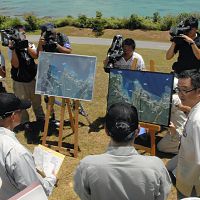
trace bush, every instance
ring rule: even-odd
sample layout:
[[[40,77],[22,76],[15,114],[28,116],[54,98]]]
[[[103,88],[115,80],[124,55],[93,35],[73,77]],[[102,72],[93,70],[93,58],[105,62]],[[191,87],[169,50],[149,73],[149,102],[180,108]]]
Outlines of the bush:
[[[6,29],[19,25],[24,25],[19,18],[15,17],[16,18],[7,18],[7,20],[6,20],[2,23],[1,24],[1,29]]]
[[[96,16],[93,20],[93,31],[94,31],[96,36],[99,36],[103,34],[104,27],[106,22],[103,18],[102,20],[102,13],[100,11],[96,11]]]
[[[137,16],[139,15],[133,14],[132,14],[127,22],[128,23],[124,26],[128,29],[132,29],[131,30],[135,29],[139,29],[142,28],[142,21],[143,21],[142,17]]]
[[[144,17],[133,14],[128,18],[117,18],[113,17],[107,18],[103,18],[101,11],[96,11],[96,17],[94,18],[92,17],[90,18],[85,15],[79,15],[77,19],[71,16],[67,16],[63,18],[52,18],[50,17],[38,18],[32,13],[24,14],[25,23],[18,18],[12,18],[4,16],[0,16],[0,29],[9,28],[16,25],[25,25],[28,31],[33,31],[39,28],[41,24],[45,23],[50,22],[54,23],[56,27],[70,26],[74,26],[80,28],[92,28],[96,35],[97,36],[102,35],[105,28],[114,29],[128,29],[135,30],[133,29],[155,30],[159,30],[164,31],[169,30],[172,26],[176,26],[180,21],[185,19],[186,17],[193,16],[200,20],[200,13],[182,13],[176,16],[168,15],[163,17],[162,18],[158,12],[153,13],[153,17],[149,16]]]
[[[178,23],[175,21],[177,21],[175,17],[170,15],[163,17],[160,23],[160,27],[159,30],[164,31],[168,30],[172,27],[170,26],[174,26]]]
[[[27,24],[25,25],[27,30],[32,31],[38,29],[39,25],[38,27],[38,21],[36,16],[32,13],[25,13],[23,17]]]

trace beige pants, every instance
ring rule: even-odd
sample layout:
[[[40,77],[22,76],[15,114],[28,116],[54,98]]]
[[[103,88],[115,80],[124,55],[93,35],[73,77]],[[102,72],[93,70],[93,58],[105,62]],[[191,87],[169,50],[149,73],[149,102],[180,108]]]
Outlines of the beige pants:
[[[157,145],[157,149],[162,152],[171,153],[177,154],[178,152],[180,142],[179,139],[178,135],[174,134],[176,135],[170,135],[170,132],[168,131],[165,136],[161,139]]]
[[[13,90],[16,96],[17,96],[21,99],[30,100],[32,104],[32,108],[34,112],[37,121],[39,119],[44,119],[45,117],[43,109],[41,103],[41,96],[36,94],[35,93],[35,86],[36,82],[35,79],[30,82],[26,83],[27,82],[18,82],[13,80]],[[25,109],[22,113],[22,118],[21,122],[24,123],[29,121],[29,116],[27,111]]]

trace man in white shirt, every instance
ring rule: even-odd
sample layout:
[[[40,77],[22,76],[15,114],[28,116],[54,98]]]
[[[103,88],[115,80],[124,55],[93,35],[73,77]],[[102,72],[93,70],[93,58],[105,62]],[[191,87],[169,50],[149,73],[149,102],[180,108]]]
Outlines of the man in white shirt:
[[[123,52],[124,52],[122,57],[114,63],[114,68],[124,69],[141,70],[145,70],[145,64],[143,59],[141,55],[135,52],[135,49],[136,45],[134,40],[130,38],[128,38],[124,40],[122,44]],[[104,62],[104,66],[106,66],[108,62],[108,58],[106,58],[106,60]],[[136,59],[136,66],[134,63],[134,59]]]
[[[128,103],[117,103],[112,105],[111,105],[106,115],[105,130],[107,134],[111,139],[107,150],[104,154],[87,156],[81,160],[76,170],[74,178],[74,190],[82,200],[130,200],[134,199],[145,200],[165,200],[170,192],[171,186],[171,181],[168,173],[163,163],[159,158],[152,156],[147,156],[139,155],[132,144],[139,130],[138,125],[138,117],[136,108]]]
[[[175,89],[179,96],[181,100],[182,104],[189,106],[191,109],[186,122],[181,139],[181,143],[178,155],[176,171],[176,186],[180,193],[185,196],[196,196],[200,197],[200,119],[199,115],[200,111],[200,71],[192,72],[186,70],[180,73],[178,77],[179,78],[178,83],[178,87]],[[168,169],[173,171],[170,165],[168,163]]]
[[[179,147],[180,143],[180,138],[181,138],[185,123],[187,119],[187,116],[190,111],[191,108],[182,104],[180,99],[175,91],[176,86],[177,87],[178,80],[175,76],[174,78],[174,82],[172,99],[171,116],[171,122],[168,130],[165,136],[161,139],[157,145],[158,150],[164,152],[177,154],[178,152]]]
[[[30,108],[31,104],[28,100],[21,100],[12,93],[1,93],[0,96],[0,200],[6,200],[24,189],[28,186],[35,182],[39,182],[43,187],[47,195],[49,196],[53,190],[56,179],[55,175],[51,175],[47,177],[43,178],[37,173],[34,161],[31,153],[22,145],[18,141],[13,130],[21,121],[21,111],[24,109]]]

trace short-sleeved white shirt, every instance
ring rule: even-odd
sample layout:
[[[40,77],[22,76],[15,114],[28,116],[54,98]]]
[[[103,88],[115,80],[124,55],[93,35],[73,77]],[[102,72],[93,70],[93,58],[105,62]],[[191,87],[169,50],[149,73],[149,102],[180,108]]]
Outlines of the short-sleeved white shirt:
[[[134,58],[138,59],[137,60],[136,70],[145,70],[145,64],[143,59],[141,55],[135,52],[134,51],[132,57],[128,60],[126,61],[123,56],[118,62],[117,60],[114,64],[114,65],[116,68],[125,69],[131,69],[131,68]]]

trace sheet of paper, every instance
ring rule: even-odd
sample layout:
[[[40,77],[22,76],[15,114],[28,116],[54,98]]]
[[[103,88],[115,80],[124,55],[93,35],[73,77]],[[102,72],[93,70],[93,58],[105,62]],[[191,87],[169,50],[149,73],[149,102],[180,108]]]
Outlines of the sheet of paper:
[[[65,156],[64,155],[53,150],[48,148],[41,145],[39,145],[34,149],[33,156],[35,161],[36,167],[39,171],[44,172],[46,176],[48,176],[52,174],[52,173],[57,174],[60,168]]]

